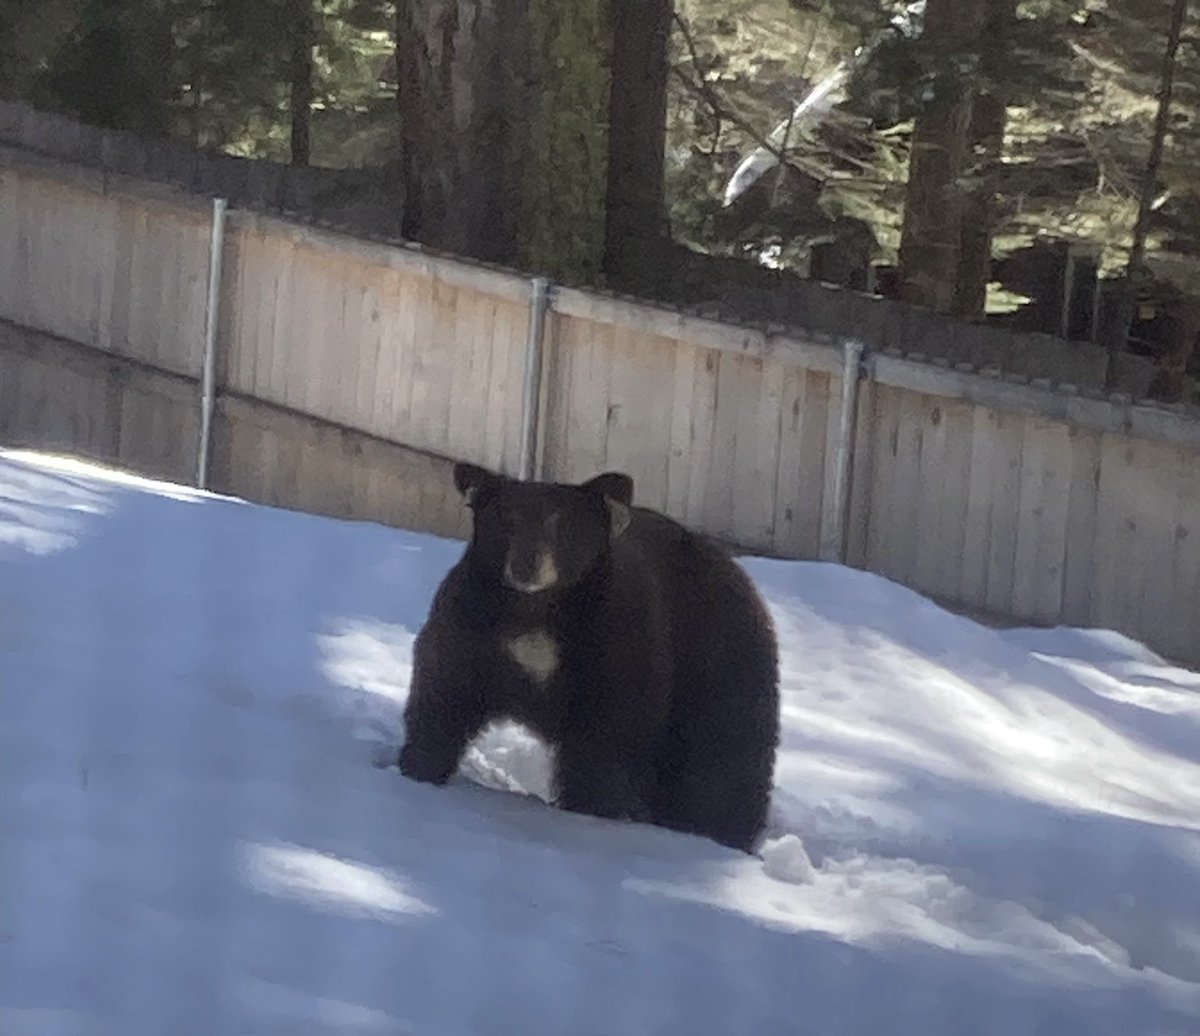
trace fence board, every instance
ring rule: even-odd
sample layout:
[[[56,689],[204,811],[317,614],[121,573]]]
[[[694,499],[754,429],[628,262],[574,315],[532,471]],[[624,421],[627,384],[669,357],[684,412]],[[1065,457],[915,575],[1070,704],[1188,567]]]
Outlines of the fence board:
[[[875,386],[869,379],[860,383],[854,421],[850,503],[848,519],[846,562],[860,569],[867,564],[868,539],[870,530],[870,495],[874,474],[877,442],[871,431],[870,422],[874,409]]]
[[[895,523],[892,556],[889,560],[890,576],[900,582],[910,584],[917,572],[917,554],[920,530],[918,526],[921,506],[921,460],[926,438],[926,413],[922,394],[904,393],[898,399],[896,451],[891,520]]]
[[[1200,456],[1181,449],[1175,449],[1176,465],[1171,477],[1177,487],[1174,511],[1174,527],[1171,538],[1173,550],[1172,575],[1169,592],[1170,609],[1160,634],[1149,641],[1177,658],[1200,662],[1200,651],[1197,646],[1200,641]]]
[[[932,536],[924,534],[921,540],[934,542],[926,562],[930,592],[954,600],[958,594],[965,552],[974,423],[974,408],[954,401],[939,400],[934,412],[939,416],[934,423],[936,450],[927,449],[923,457],[923,491],[921,497],[927,511],[931,511],[926,528],[932,527]]]
[[[1106,435],[1102,439],[1097,509],[1096,572],[1093,611],[1093,621],[1112,628],[1119,628],[1130,595],[1124,578],[1136,528],[1136,477],[1132,441]]]
[[[986,609],[1000,615],[1011,614],[1015,574],[1014,570],[1019,519],[1019,498],[1022,454],[1025,420],[1022,414],[1001,413],[996,415],[996,438],[992,469],[992,493],[988,550],[987,591],[985,601]]]
[[[736,454],[737,425],[739,409],[753,405],[753,395],[745,394],[743,385],[745,378],[743,369],[746,359],[739,354],[721,353],[717,358],[715,405],[710,443],[709,467],[710,472],[707,478],[703,515],[700,526],[705,532],[728,539],[735,535],[733,506],[734,502],[733,474]]]
[[[779,443],[777,452],[775,506],[772,546],[775,553],[812,559],[818,557],[825,476],[827,430],[831,377],[827,374],[793,367],[786,370],[780,409]]]
[[[820,509],[818,543],[818,556],[824,560],[837,561],[843,544],[842,531],[838,523],[844,518],[839,513],[837,474],[838,441],[842,427],[843,393],[842,372],[830,377],[825,426],[817,431],[818,438],[825,444],[828,462],[823,469],[823,480],[820,490]]]
[[[957,598],[971,607],[982,610],[987,604],[990,545],[991,541],[993,473],[998,445],[995,411],[975,405],[971,410],[970,468],[968,477],[964,535]]]
[[[1097,509],[1102,435],[1089,429],[1070,428],[1068,433],[1071,445],[1071,465],[1065,547],[1061,620],[1076,625],[1084,625],[1093,621],[1093,605],[1092,596],[1096,558]]]
[[[723,473],[715,470],[712,449],[718,393],[717,383],[719,354],[709,349],[697,349],[695,355],[690,438],[692,451],[690,461],[686,512],[684,518],[687,524],[695,528],[703,528],[711,478],[721,478]]]
[[[1070,490],[1071,456],[1069,434],[1065,425],[1028,418],[1025,423],[1019,491],[1019,511],[1014,566],[1012,610],[1017,617],[1051,623],[1061,615],[1063,603],[1063,567],[1065,562]]]
[[[735,461],[732,473],[734,500],[732,528],[737,539],[750,549],[771,550],[773,544],[779,457],[779,415],[782,405],[783,371],[779,364],[749,356],[744,363],[744,389],[750,397],[739,409],[735,443]]]
[[[1141,640],[1152,638],[1169,625],[1176,603],[1172,598],[1175,570],[1181,560],[1177,547],[1178,514],[1176,509],[1182,473],[1177,462],[1177,452],[1173,447],[1132,438],[1120,454],[1123,486],[1118,498],[1110,501],[1109,506],[1120,506],[1125,520],[1117,532],[1127,552],[1120,560],[1116,580],[1117,588],[1116,626]],[[1173,485],[1173,490],[1165,498],[1155,491],[1155,487]],[[1179,602],[1186,610],[1187,602]]]
[[[638,504],[661,510],[666,505],[672,416],[668,400],[674,381],[673,342],[656,336],[637,335],[622,326],[614,329],[608,360],[610,372],[604,468],[624,470],[633,478]]]
[[[870,484],[866,541],[866,568],[890,576],[890,569],[896,523],[889,518],[897,467],[896,460],[899,449],[898,392],[892,388],[877,385],[872,390],[870,426],[873,430],[872,467],[869,474]]]

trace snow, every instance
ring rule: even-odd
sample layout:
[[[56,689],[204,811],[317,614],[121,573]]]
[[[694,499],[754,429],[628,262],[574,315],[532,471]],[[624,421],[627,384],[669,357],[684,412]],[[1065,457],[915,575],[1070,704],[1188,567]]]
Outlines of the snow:
[[[774,611],[781,635],[784,731],[770,831],[758,858],[677,833],[565,814],[546,807],[547,759],[539,744],[511,725],[484,734],[449,787],[420,786],[379,765],[400,740],[413,636],[460,544],[379,527],[273,510],[46,456],[0,451],[0,1034],[14,1036],[258,1033],[811,1033],[823,1036],[1053,1033],[1057,1036],[1193,1036],[1200,1031],[1200,677],[1111,632],[987,629],[880,578],[828,564],[745,560]]]

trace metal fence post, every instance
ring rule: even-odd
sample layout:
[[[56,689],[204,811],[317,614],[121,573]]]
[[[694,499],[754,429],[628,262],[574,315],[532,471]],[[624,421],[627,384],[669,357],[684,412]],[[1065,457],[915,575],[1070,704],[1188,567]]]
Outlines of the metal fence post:
[[[215,399],[215,366],[224,237],[227,203],[225,198],[214,198],[213,211],[205,334],[202,372],[200,430],[196,484],[199,489],[207,489],[209,460],[211,449],[211,430]]]
[[[532,280],[524,373],[522,421],[518,475],[520,479],[528,481],[534,479],[540,421],[540,401],[542,385],[545,320],[548,307],[550,286],[547,278],[537,277]]]

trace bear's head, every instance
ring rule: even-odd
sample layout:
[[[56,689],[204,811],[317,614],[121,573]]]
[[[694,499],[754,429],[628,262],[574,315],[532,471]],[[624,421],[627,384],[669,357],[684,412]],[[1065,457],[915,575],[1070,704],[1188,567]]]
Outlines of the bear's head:
[[[612,540],[622,535],[630,523],[633,482],[629,476],[610,471],[581,484],[523,482],[471,464],[459,463],[454,468],[454,483],[473,513],[473,531],[470,549],[473,568],[499,583],[522,594],[536,594],[570,587],[586,576],[607,554]]]

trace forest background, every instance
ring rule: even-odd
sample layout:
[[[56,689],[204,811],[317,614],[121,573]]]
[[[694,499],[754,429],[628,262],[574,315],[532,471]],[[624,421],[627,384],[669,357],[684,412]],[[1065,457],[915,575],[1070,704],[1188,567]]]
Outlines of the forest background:
[[[1102,343],[1113,357],[1128,349],[1154,358],[1158,369],[1149,394],[1168,403],[1183,399],[1200,365],[1200,28],[1185,0],[706,0],[0,0],[0,95],[106,127],[171,137],[227,153],[312,165],[385,169],[405,237],[462,254],[546,274],[564,283],[605,287],[673,302],[694,270],[771,285],[802,277],[893,297],[967,320]]]

